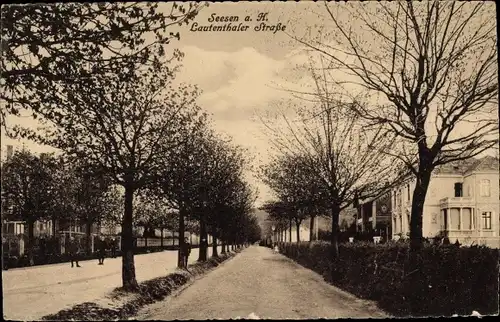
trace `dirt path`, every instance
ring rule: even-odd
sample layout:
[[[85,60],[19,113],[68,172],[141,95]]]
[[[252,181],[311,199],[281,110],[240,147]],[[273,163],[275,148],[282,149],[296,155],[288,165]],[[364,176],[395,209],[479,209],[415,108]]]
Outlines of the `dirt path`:
[[[330,318],[349,317],[353,318],[368,317],[385,317],[386,315],[371,302],[359,299],[354,296],[326,283],[321,276],[295,263],[282,255],[273,253],[271,249],[255,246],[251,246],[236,257],[210,273],[198,280],[178,294],[158,303],[152,305],[140,312],[136,319],[156,319],[163,320],[251,318],[284,319]]]

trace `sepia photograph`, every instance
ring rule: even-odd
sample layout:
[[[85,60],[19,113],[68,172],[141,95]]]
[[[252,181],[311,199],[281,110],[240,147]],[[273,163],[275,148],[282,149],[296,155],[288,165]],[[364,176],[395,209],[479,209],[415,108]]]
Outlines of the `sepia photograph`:
[[[500,183],[498,63],[496,5],[494,1],[268,1],[52,2],[3,4],[1,8],[1,150],[2,319],[9,321],[236,320],[383,319],[486,317],[499,315]]]

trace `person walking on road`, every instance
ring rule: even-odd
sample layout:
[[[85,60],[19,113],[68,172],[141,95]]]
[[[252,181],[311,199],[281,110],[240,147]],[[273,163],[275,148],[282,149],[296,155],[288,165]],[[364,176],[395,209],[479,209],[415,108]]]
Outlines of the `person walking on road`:
[[[74,262],[76,263],[76,267],[81,267],[78,262],[79,245],[73,236],[71,236],[68,245],[68,251],[70,258],[71,263],[71,267],[74,267]]]
[[[188,238],[187,237],[184,239],[184,243],[181,246],[181,252],[182,262],[183,268],[187,269],[188,265],[188,259],[191,252],[191,245],[189,242]]]
[[[98,265],[103,265],[105,257],[106,249],[106,242],[102,236],[99,238],[98,247],[98,261],[99,261]]]
[[[111,241],[111,256],[114,258],[116,258],[117,242],[116,238],[114,236]]]

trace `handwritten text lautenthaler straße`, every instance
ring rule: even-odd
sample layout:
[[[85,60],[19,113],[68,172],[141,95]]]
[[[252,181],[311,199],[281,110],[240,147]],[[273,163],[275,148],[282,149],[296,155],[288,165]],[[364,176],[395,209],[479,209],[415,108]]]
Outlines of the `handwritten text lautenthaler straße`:
[[[275,24],[269,23],[268,20],[268,12],[257,13],[254,23],[252,16],[248,15],[243,18],[239,16],[231,15],[233,16],[227,16],[217,15],[216,13],[212,13],[207,20],[209,24],[207,25],[201,25],[197,22],[193,22],[190,28],[190,31],[195,32],[244,32],[248,31],[261,32],[270,32],[274,34],[280,31],[285,31],[286,26],[280,22]]]

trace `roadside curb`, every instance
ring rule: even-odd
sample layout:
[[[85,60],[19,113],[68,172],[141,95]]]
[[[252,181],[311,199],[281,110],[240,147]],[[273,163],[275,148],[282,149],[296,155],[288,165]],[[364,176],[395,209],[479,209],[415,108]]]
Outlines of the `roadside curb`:
[[[117,305],[116,308],[104,307],[94,302],[87,302],[76,305],[69,309],[62,310],[54,314],[47,315],[41,318],[42,321],[61,321],[59,320],[74,321],[117,320],[125,320],[137,314],[140,309],[146,306],[162,300],[168,296],[179,290],[190,286],[198,278],[217,267],[221,264],[233,258],[246,248],[243,247],[218,256],[209,258],[204,262],[198,262],[188,267],[190,272],[179,270],[166,276],[157,278],[140,283],[138,291],[134,292],[124,292],[120,287],[115,289],[111,294],[113,303],[126,303]]]

